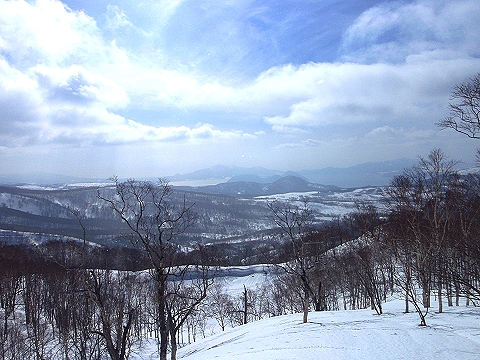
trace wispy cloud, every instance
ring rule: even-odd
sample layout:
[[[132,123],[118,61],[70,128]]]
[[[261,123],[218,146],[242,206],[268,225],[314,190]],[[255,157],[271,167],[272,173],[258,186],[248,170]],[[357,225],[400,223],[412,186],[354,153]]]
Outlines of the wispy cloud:
[[[465,55],[476,56],[480,54],[480,39],[477,32],[480,27],[480,10],[476,0],[445,1],[421,0],[410,3],[395,2],[389,3],[383,3],[366,11],[349,27],[344,36],[343,49],[345,53],[343,58],[348,61],[374,62],[385,61],[397,63],[402,62],[410,55],[429,51],[440,52],[445,52],[447,56],[459,56],[459,52]]]

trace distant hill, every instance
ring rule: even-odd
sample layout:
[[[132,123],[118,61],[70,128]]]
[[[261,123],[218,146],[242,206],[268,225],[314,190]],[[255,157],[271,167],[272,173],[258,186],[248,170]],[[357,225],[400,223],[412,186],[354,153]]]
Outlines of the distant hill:
[[[409,168],[418,163],[418,159],[400,159],[390,161],[366,163],[348,167],[330,167],[310,170],[288,171],[273,170],[262,167],[245,167],[218,165],[205,169],[198,170],[190,173],[167,176],[163,174],[158,174],[162,177],[166,177],[173,185],[184,185],[195,186],[216,184],[228,182],[233,183],[241,182],[263,184],[271,184],[283,177],[294,176],[311,183],[332,185],[344,188],[354,188],[370,186],[385,186],[389,184],[393,177],[402,173],[405,168]],[[0,175],[0,184],[17,185],[23,184],[28,185],[53,185],[70,184],[105,183],[107,179],[98,179],[74,177],[56,174],[38,173],[25,173],[27,174]],[[459,169],[466,169],[465,172],[471,172],[472,167],[478,171],[477,164],[460,164]],[[158,177],[143,179],[157,182]],[[143,180],[137,177],[138,180]]]
[[[199,192],[219,195],[242,196],[257,196],[279,194],[294,192],[323,191],[337,191],[342,190],[335,186],[328,186],[311,183],[300,177],[296,176],[287,176],[279,178],[278,180],[269,183],[264,183],[245,181],[237,181],[221,183],[216,185],[212,185],[195,187],[178,187],[179,189]]]
[[[239,180],[246,181],[262,182],[263,179],[275,176],[281,176],[284,172],[268,169],[261,167],[256,167],[248,168],[235,166],[215,165],[215,166],[205,169],[198,170],[187,174],[177,174],[167,177],[171,182],[180,181],[195,180],[218,179],[228,179],[236,177],[240,177]],[[253,178],[248,179],[249,175]]]

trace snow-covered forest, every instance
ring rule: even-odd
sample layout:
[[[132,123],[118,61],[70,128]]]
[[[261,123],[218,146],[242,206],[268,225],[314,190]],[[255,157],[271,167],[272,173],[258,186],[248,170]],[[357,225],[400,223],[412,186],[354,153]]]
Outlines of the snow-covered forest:
[[[438,348],[444,353],[440,358],[470,358],[479,351],[475,327],[479,314],[475,307],[480,299],[480,222],[480,175],[456,172],[454,164],[439,150],[434,150],[428,157],[393,180],[390,186],[374,193],[375,201],[357,201],[336,216],[325,219],[319,211],[320,206],[306,194],[253,199],[249,202],[228,197],[211,199],[219,206],[241,201],[257,211],[259,222],[248,229],[258,231],[247,243],[234,236],[223,236],[215,239],[199,236],[202,223],[214,223],[215,219],[205,219],[205,207],[199,214],[185,192],[180,198],[167,182],[115,181],[113,186],[99,188],[85,198],[52,192],[25,203],[19,202],[20,196],[3,193],[2,225],[22,218],[21,208],[31,215],[18,229],[4,229],[0,286],[0,358],[5,359],[110,359],[181,358],[204,359],[215,357],[232,358],[255,358],[262,348],[273,359],[314,359],[324,354],[335,358],[380,356],[380,351],[388,351],[386,358],[408,358],[415,354],[428,354]],[[52,213],[64,216],[55,234],[29,232],[36,220],[40,223]],[[111,240],[118,234],[119,242],[94,242],[107,234]],[[369,350],[374,337],[379,337],[377,350]],[[50,197],[49,207],[40,206]],[[224,214],[236,212],[235,208],[229,208]],[[219,215],[217,226],[224,226]],[[239,210],[237,220],[243,216]]]

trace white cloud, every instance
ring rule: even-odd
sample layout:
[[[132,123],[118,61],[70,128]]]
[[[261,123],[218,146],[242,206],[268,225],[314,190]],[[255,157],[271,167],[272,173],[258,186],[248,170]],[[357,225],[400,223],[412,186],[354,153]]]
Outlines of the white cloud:
[[[114,81],[99,74],[94,74],[82,67],[77,65],[73,65],[65,68],[54,67],[47,67],[43,65],[38,65],[28,70],[32,77],[36,79],[46,98],[54,103],[58,102],[83,105],[87,105],[93,103],[99,103],[108,108],[121,108],[126,106],[129,102],[128,96],[124,88],[116,84]]]
[[[72,56],[80,60],[91,50],[93,43],[97,41],[95,32],[96,28],[95,21],[81,12],[77,13],[67,10],[60,1],[38,0],[33,3],[28,3],[24,1],[0,1],[0,35],[2,39],[2,50],[8,53],[12,62],[21,68],[29,67],[33,64],[42,63],[51,65],[64,63],[72,60]]]
[[[15,147],[30,144],[71,143],[84,145],[89,144],[114,144],[139,142],[200,141],[207,139],[220,140],[253,136],[243,131],[221,130],[209,124],[200,124],[192,127],[186,126],[148,126],[113,113],[108,108],[124,107],[128,102],[128,98],[123,88],[96,74],[91,74],[82,67],[74,66],[65,69],[36,66],[25,74],[8,65],[4,59],[0,58],[0,107],[4,128],[0,137],[2,144]]]
[[[308,86],[310,94],[300,93],[301,101],[289,101],[289,110],[283,114],[266,117],[266,121],[273,126],[315,127],[333,124],[380,122],[435,121],[435,117],[441,117],[448,103],[449,93],[459,78],[465,78],[474,74],[480,69],[480,59],[459,58],[446,60],[431,57],[426,61],[420,57],[412,58],[408,62],[400,65],[376,64],[366,65],[350,63],[326,64],[309,64],[308,69],[298,70],[299,73],[307,71],[309,81],[303,85]],[[444,108],[438,106],[440,100],[444,103]],[[295,91],[290,96],[295,99]]]
[[[160,1],[156,0],[151,0],[146,2],[149,6],[146,6],[148,9],[150,5],[154,7],[156,11],[155,11],[154,15],[157,20],[165,21],[170,18],[185,1],[186,0],[164,0]]]
[[[24,140],[28,138],[27,134],[36,130],[37,126],[42,120],[45,110],[42,104],[42,100],[38,90],[38,85],[35,81],[16,69],[12,67],[0,56],[0,114],[2,122],[2,130],[0,137],[2,145],[14,146],[19,140]]]
[[[386,3],[373,7],[363,13],[347,31],[344,37],[345,60],[370,63],[379,61],[400,62],[413,53],[444,49],[454,50],[470,55],[479,56],[480,38],[479,34],[480,24],[480,8],[477,0],[439,1],[431,0],[420,0],[412,3],[404,3],[400,2]]]
[[[249,136],[245,131],[220,130],[209,124],[194,126],[177,125],[171,126],[148,126],[121,116],[111,111],[129,105],[131,95],[135,100],[145,97],[164,106],[190,107],[206,103],[211,105],[228,96],[228,91],[216,83],[198,84],[194,78],[167,70],[152,70],[142,67],[143,62],[134,64],[128,54],[113,43],[104,43],[94,21],[82,12],[73,12],[57,1],[39,0],[31,4],[23,1],[9,2],[0,2],[0,38],[1,50],[7,57],[0,56],[0,107],[6,128],[3,132],[2,143],[17,146],[28,144],[64,142],[81,144],[96,143],[119,143],[169,141],[199,141],[203,139],[220,139]],[[126,25],[126,19],[120,15],[118,25]],[[179,2],[171,2],[172,10]]]
[[[179,63],[174,67],[166,67],[160,47],[138,54],[127,48],[123,39],[107,41],[95,20],[84,13],[71,11],[58,1],[41,0],[31,1],[0,1],[0,108],[4,129],[0,137],[0,146],[65,143],[74,145],[103,144],[178,143],[201,144],[210,141],[223,144],[231,140],[268,139],[272,149],[280,139],[286,144],[275,149],[298,149],[297,159],[306,148],[311,159],[318,158],[319,152],[337,155],[341,148],[352,152],[358,139],[362,145],[379,152],[381,140],[399,146],[408,142],[423,141],[430,143],[432,134],[424,129],[428,123],[430,127],[444,115],[452,87],[480,70],[480,59],[473,57],[480,47],[479,3],[472,1],[419,1],[412,4],[397,3],[375,7],[362,14],[345,35],[345,60],[332,63],[281,64],[264,71],[251,80],[231,79],[202,75],[189,65]],[[117,35],[128,29],[143,31],[124,7],[111,5],[106,25]],[[347,139],[326,140],[328,133],[321,139],[311,135],[325,129],[345,126],[357,129],[365,125],[377,129],[362,137],[349,134]],[[160,114],[147,123],[140,116],[120,115],[121,111],[131,114],[138,110],[174,114],[164,121]],[[180,8],[181,0],[171,0],[159,12],[160,21],[166,21]],[[398,129],[410,129],[413,122],[418,125],[415,130],[403,132]],[[245,118],[244,123],[231,119],[231,114],[239,115],[235,119]],[[175,118],[175,114],[186,114],[180,122]],[[283,152],[278,158],[278,164],[287,157]],[[203,112],[204,118],[187,117]],[[404,139],[403,143],[392,141],[396,136]],[[269,126],[275,134],[264,130]]]
[[[122,35],[122,32],[133,32],[143,37],[147,38],[152,36],[152,34],[134,25],[128,18],[126,14],[119,6],[115,5],[108,4],[107,7],[106,19],[105,28],[110,31],[117,34]]]
[[[118,6],[109,4],[107,6],[107,16],[106,25],[107,29],[111,29],[113,30],[124,27],[134,27],[132,23],[128,20],[126,14]]]

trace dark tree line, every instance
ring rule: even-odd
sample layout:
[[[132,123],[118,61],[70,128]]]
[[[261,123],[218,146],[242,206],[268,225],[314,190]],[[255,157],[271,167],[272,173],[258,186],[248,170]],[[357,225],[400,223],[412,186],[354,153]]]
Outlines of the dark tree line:
[[[133,272],[129,271],[86,269],[69,269],[49,263],[49,268],[25,269],[17,267],[2,268],[0,275],[0,359],[121,359],[128,359],[132,351],[140,348],[149,339],[162,340],[158,323],[158,295],[157,284],[151,272],[147,271]],[[184,342],[183,337],[184,329],[190,321],[189,330],[193,336],[201,332],[201,324],[195,324],[197,308],[204,298],[211,280],[200,266],[193,265],[183,274],[172,274],[166,286],[165,305],[170,356],[174,356],[174,346]],[[197,257],[202,255],[198,253],[191,256]]]

